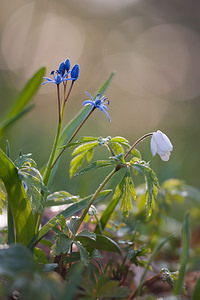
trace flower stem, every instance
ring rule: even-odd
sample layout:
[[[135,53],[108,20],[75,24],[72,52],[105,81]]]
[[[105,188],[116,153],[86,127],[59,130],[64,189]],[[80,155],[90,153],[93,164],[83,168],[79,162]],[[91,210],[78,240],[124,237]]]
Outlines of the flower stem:
[[[72,81],[68,92],[67,95],[64,100],[64,103],[66,103],[68,99],[72,89],[74,82],[75,81]]]
[[[152,136],[153,134],[154,133],[149,133],[145,135],[138,139],[132,146],[126,154],[125,153],[124,159],[128,158],[127,157],[136,146],[142,141],[148,137]]]
[[[57,91],[58,103],[58,107],[59,119],[59,123],[61,123],[61,111],[60,96],[60,91],[58,83],[57,86]]]
[[[96,199],[98,195],[102,190],[104,187],[117,171],[116,167],[115,169],[113,169],[110,173],[104,180],[100,185],[96,191],[93,195],[89,203],[82,213],[82,214],[79,220],[79,224],[77,230],[77,232],[80,227],[86,215],[87,214],[90,207],[94,202]]]
[[[64,146],[64,147],[58,155],[54,161],[51,166],[51,170],[53,168],[60,157],[64,151],[67,147],[67,146],[73,139],[78,132],[89,117],[91,115],[95,108],[92,108],[88,113],[86,116],[74,132],[71,137]]]

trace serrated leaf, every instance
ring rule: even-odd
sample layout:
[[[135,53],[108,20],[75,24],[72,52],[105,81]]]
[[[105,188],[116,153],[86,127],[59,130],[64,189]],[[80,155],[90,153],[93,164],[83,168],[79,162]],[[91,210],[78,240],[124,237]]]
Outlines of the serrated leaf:
[[[85,248],[84,248],[80,242],[76,241],[74,241],[74,243],[77,247],[79,251],[80,255],[80,257],[85,266],[87,266],[89,264],[90,260],[89,254]]]
[[[138,150],[134,148],[135,149],[132,149],[131,153],[133,156],[138,158],[141,159],[142,157],[139,151],[140,150]]]
[[[15,165],[19,168],[22,168],[23,166],[27,166],[36,168],[37,166],[36,162],[31,158],[32,154],[30,153],[26,154],[24,154],[19,156],[15,161]]]
[[[80,168],[82,164],[86,153],[83,152],[72,159],[70,165],[70,179],[73,176],[78,169],[79,168]]]
[[[87,161],[88,163],[92,160],[94,152],[92,148],[91,151],[90,149],[87,153]]]
[[[116,136],[116,137],[111,138],[111,142],[116,143],[114,142],[119,143],[127,147],[130,147],[129,142],[126,138],[120,136]]]
[[[124,150],[122,146],[118,143],[115,142],[115,143],[110,142],[110,145],[116,155],[121,154],[121,153],[124,154]]]
[[[64,230],[66,223],[65,217],[61,214],[57,220],[58,225],[60,226],[62,230]]]
[[[82,144],[76,148],[74,150],[72,154],[74,156],[86,151],[88,151],[94,149],[97,145],[98,147],[99,143],[95,141],[94,142],[90,142]]]
[[[79,226],[79,217],[77,216],[73,216],[68,220],[67,220],[66,224],[68,228],[69,228],[73,235],[75,235]]]
[[[129,192],[129,185],[128,178],[126,175],[125,180],[124,194],[123,195],[121,204],[120,209],[121,209],[123,210],[123,214],[125,220],[126,218],[131,210],[132,206],[131,200]]]
[[[89,229],[85,229],[80,232],[80,233],[76,235],[75,240],[78,240],[80,236],[81,237],[86,237],[91,239],[96,240],[96,234],[95,233],[88,230]]]
[[[72,243],[72,241],[69,237],[64,234],[60,233],[62,234],[57,235],[55,242],[55,244],[50,248],[52,249],[52,253],[50,254],[55,255],[66,254],[69,250]]]

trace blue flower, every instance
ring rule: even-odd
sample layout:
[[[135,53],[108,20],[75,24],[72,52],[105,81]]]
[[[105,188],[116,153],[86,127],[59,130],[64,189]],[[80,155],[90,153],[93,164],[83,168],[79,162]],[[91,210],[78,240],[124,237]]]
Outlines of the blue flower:
[[[72,69],[71,72],[71,77],[72,81],[76,81],[78,79],[79,75],[79,69],[80,69],[78,64],[75,64]]]
[[[68,59],[66,59],[64,65],[65,63],[65,70],[68,72],[70,68],[70,60]]]
[[[57,72],[53,71],[52,70],[51,75],[53,75],[53,79],[46,77],[42,77],[47,80],[48,81],[46,81],[43,83],[41,84],[43,85],[47,83],[53,83],[57,85],[58,85],[62,82],[64,82],[68,80],[70,80],[73,78],[66,78],[70,72],[68,72],[63,76],[62,76],[60,71],[59,70],[55,71]],[[55,74],[56,73],[56,76]]]
[[[90,94],[86,92],[87,95],[89,96],[91,100],[87,100],[83,102],[83,105],[91,105],[93,109],[98,108],[106,114],[110,123],[111,120],[110,117],[106,110],[108,110],[108,106],[107,108],[106,104],[109,105],[109,101],[107,97],[103,96],[101,98],[101,94],[97,94],[95,101]]]
[[[59,67],[59,71],[62,77],[63,75],[64,77],[65,71],[65,63],[63,62],[62,61]]]

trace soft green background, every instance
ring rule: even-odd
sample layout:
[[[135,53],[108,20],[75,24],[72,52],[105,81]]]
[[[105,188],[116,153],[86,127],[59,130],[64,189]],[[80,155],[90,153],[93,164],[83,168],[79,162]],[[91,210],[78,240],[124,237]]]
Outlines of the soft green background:
[[[169,136],[174,146],[174,150],[168,163],[162,162],[158,156],[152,159],[149,140],[140,145],[139,149],[146,161],[152,160],[151,165],[158,174],[160,182],[171,177],[183,180],[187,183],[199,188],[200,120],[199,116],[200,104],[200,2],[193,0],[189,1],[179,0],[168,1],[164,0],[75,0],[71,1],[51,0],[30,1],[24,0],[13,1],[9,0],[0,2],[0,78],[1,100],[0,118],[4,114],[26,82],[41,66],[47,66],[47,76],[53,70],[58,68],[60,61],[70,58],[71,64],[80,63],[80,76],[74,87],[66,112],[65,119],[67,123],[82,107],[82,102],[88,98],[84,92],[94,94],[113,70],[117,72],[106,94],[110,100],[109,112],[112,120],[110,124],[106,116],[97,109],[81,130],[80,135],[111,136],[121,135],[127,137],[131,144],[143,134],[160,129]],[[39,167],[43,166],[49,155],[57,124],[57,110],[56,87],[52,85],[44,85],[32,102],[36,103],[36,108],[7,131],[0,145],[5,151],[5,140],[9,140],[11,147],[11,155],[14,160],[22,149],[23,153],[31,152]],[[70,180],[68,174],[70,151],[66,150],[52,189],[62,188],[83,196],[94,191],[103,176],[101,171]],[[96,157],[107,156],[107,149],[102,149]]]

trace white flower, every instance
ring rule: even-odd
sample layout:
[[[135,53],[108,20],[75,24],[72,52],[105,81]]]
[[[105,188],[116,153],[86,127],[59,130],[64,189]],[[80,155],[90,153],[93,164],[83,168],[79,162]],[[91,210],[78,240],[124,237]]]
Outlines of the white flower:
[[[159,130],[157,132],[153,132],[153,134],[151,140],[151,152],[154,157],[157,152],[163,161],[168,161],[172,150],[173,150],[173,146],[171,142],[167,136]]]

